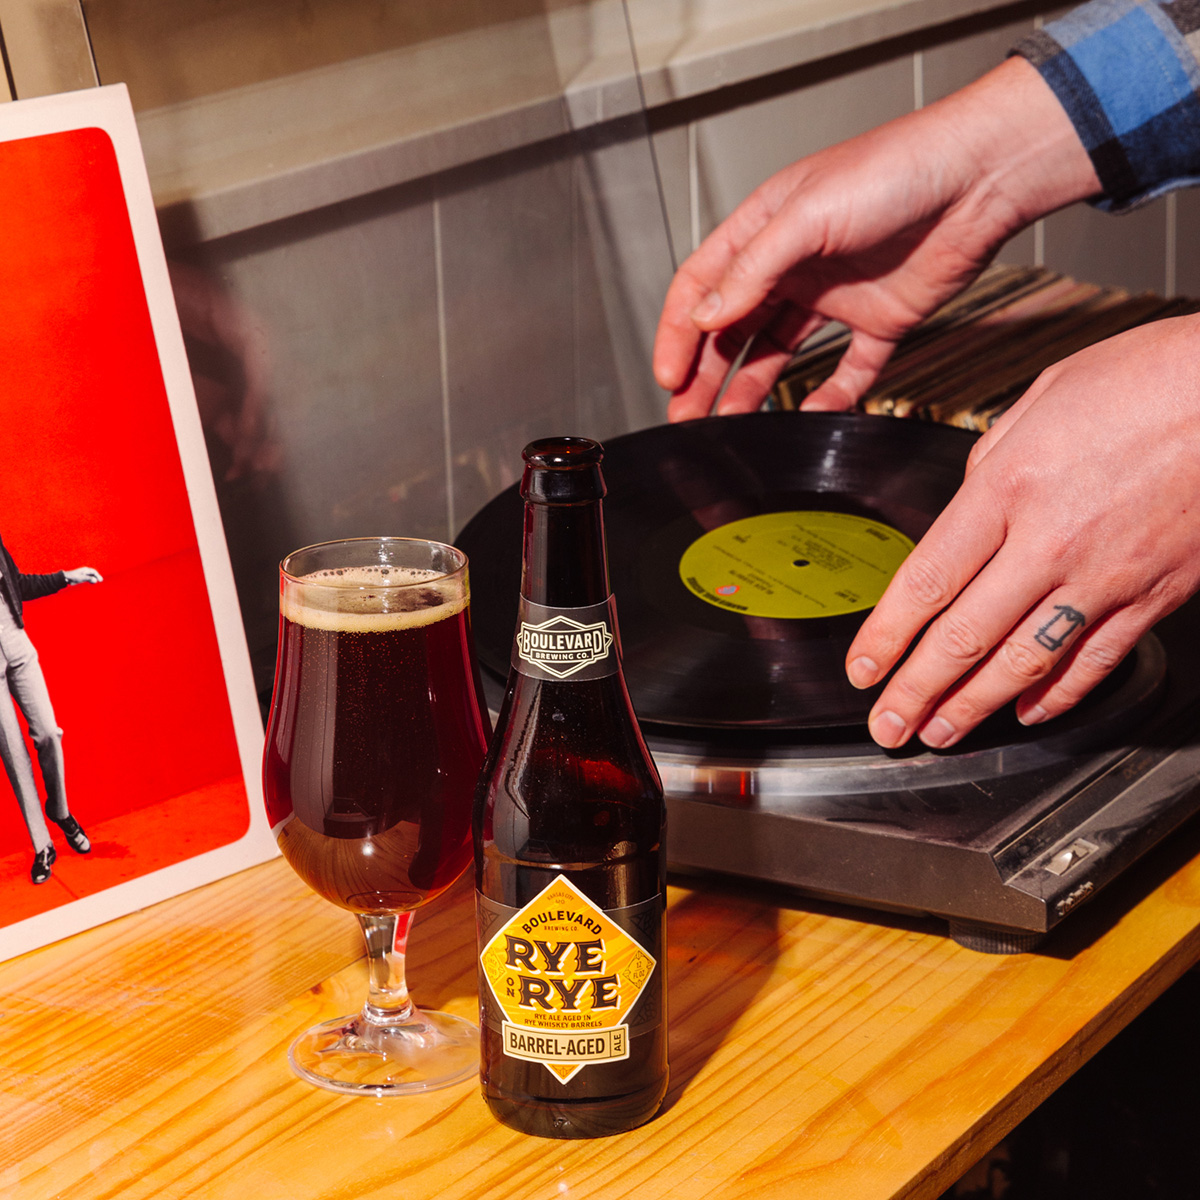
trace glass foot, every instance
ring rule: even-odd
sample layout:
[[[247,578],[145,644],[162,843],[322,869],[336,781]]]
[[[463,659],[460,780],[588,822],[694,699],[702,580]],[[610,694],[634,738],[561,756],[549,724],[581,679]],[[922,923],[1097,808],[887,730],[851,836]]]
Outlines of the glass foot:
[[[380,1025],[365,1020],[361,1015],[336,1019],[312,1028],[292,1044],[288,1059],[297,1075],[315,1085],[346,1094],[381,1097],[426,1092],[463,1082],[478,1075],[479,1028],[468,1020],[445,1013],[417,1010],[406,1024]]]

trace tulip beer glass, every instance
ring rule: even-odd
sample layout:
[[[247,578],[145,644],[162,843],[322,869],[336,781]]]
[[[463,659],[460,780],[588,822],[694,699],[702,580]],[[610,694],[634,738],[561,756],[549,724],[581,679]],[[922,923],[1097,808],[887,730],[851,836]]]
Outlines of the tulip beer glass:
[[[264,790],[271,824],[284,858],[317,893],[357,915],[368,947],[369,995],[360,1014],[320,1024],[295,1041],[288,1056],[296,1073],[312,1083],[345,1093],[379,1095],[420,1092],[468,1079],[478,1070],[478,1030],[464,1018],[414,1008],[404,980],[405,945],[414,910],[452,884],[471,860],[471,798],[489,733],[470,637],[466,556],[451,546],[416,539],[366,538],[320,544],[295,552],[282,562],[280,641],[264,763]]]

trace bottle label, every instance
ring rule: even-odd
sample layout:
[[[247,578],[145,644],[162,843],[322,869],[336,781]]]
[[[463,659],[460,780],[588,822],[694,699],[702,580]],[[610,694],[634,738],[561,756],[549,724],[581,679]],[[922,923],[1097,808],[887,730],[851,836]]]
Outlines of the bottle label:
[[[650,1030],[662,1020],[662,955],[663,899],[660,895],[640,904],[613,910],[602,910],[561,874],[521,910],[500,905],[477,893],[481,976],[487,986],[481,990],[482,1019],[502,1036],[502,1052],[509,1057],[542,1064],[563,1085],[589,1065],[629,1058],[631,1035]]]
[[[551,680],[589,680],[613,675],[619,670],[614,598],[610,596],[605,603],[584,607],[553,608],[537,604],[521,596],[511,661],[513,668],[520,673],[536,679]]]

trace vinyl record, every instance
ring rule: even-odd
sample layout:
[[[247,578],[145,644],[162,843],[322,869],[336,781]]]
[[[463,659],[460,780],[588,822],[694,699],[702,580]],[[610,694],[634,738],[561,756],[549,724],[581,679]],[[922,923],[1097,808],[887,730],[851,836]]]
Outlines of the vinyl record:
[[[603,470],[608,489],[605,510],[612,587],[616,597],[626,679],[639,719],[656,725],[702,729],[810,729],[863,723],[877,691],[858,692],[845,680],[844,661],[851,639],[900,561],[958,489],[975,435],[952,427],[857,414],[768,412],[655,427],[606,441]],[[470,558],[473,625],[482,666],[497,680],[507,677],[520,583],[523,505],[516,485],[488,504],[466,525],[457,542]]]

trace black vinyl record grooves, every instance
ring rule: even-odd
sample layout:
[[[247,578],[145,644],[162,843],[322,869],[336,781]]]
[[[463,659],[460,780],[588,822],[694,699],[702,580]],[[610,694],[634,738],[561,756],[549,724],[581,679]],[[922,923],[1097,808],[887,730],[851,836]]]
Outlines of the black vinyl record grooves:
[[[612,587],[616,597],[624,670],[635,709],[641,721],[672,728],[805,730],[862,724],[877,692],[854,690],[844,676],[844,657],[869,608],[794,618],[738,611],[717,595],[702,599],[680,562],[699,540],[730,523],[777,513],[825,514],[855,530],[893,531],[916,543],[958,489],[975,435],[950,426],[850,413],[766,412],[653,427],[607,441],[602,469],[608,488],[605,510]],[[473,627],[482,667],[498,681],[507,678],[520,587],[523,505],[516,485],[496,497],[467,524],[456,542],[470,557]],[[811,556],[791,558],[770,577],[812,578]],[[705,561],[727,559],[732,535],[727,531]],[[844,576],[852,574],[849,558],[827,551]],[[820,535],[806,543],[823,553]],[[714,591],[737,593],[736,582]]]

